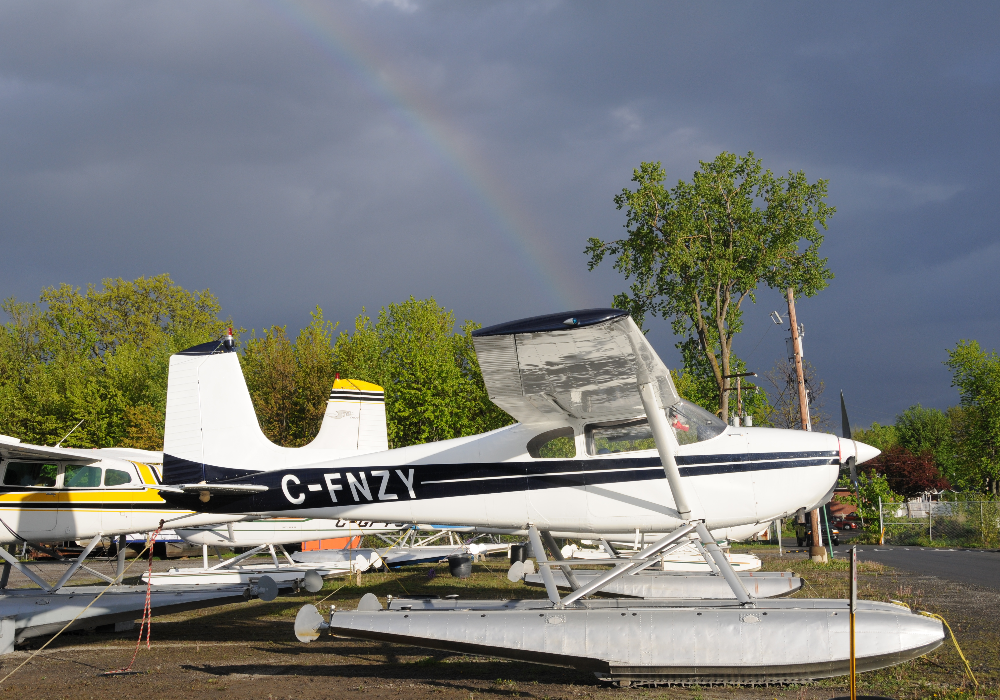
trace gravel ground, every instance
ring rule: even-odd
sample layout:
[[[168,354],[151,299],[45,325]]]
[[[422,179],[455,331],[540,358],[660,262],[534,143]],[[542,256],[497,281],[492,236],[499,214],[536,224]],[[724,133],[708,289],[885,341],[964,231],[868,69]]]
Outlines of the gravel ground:
[[[842,679],[801,686],[613,689],[602,687],[590,676],[572,670],[430,651],[406,646],[327,637],[308,645],[295,642],[291,623],[300,605],[325,598],[340,608],[353,608],[362,594],[457,593],[473,598],[541,597],[544,592],[506,581],[506,561],[475,565],[474,576],[464,582],[449,577],[446,565],[414,567],[397,574],[365,573],[359,579],[330,580],[319,594],[290,595],[269,603],[257,601],[156,618],[151,651],[142,648],[135,663],[136,675],[105,678],[101,672],[126,665],[134,652],[137,631],[119,635],[75,633],[62,636],[0,685],[0,697],[59,698],[396,698],[634,698],[830,698],[847,692]],[[951,642],[919,660],[861,676],[861,692],[904,698],[1000,697],[1000,591],[892,569],[880,564],[864,562],[860,578],[861,596],[871,599],[895,599],[943,615],[951,625],[980,683],[977,691],[965,677],[961,662]],[[768,570],[792,569],[806,578],[805,597],[844,597],[847,590],[846,564],[815,565],[794,554],[780,559],[769,551],[759,551]],[[8,675],[43,643],[40,639],[33,646],[0,658],[0,677]],[[199,559],[156,563],[156,568],[200,565]],[[73,583],[90,583],[82,573]]]

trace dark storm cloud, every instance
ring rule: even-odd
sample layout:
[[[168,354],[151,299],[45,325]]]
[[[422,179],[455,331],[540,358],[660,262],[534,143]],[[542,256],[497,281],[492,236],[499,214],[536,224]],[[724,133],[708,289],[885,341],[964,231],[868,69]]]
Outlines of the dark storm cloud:
[[[993,213],[1000,58],[995,39],[999,11],[991,4],[863,3],[830,5],[791,3],[642,4],[369,2],[312,4],[279,0],[255,3],[27,3],[0,5],[0,201],[6,257],[5,294],[32,300],[43,285],[168,272],[189,288],[211,287],[240,325],[259,328],[276,322],[298,328],[316,303],[341,321],[409,295],[434,296],[462,317],[489,323],[570,306],[606,305],[624,283],[608,267],[588,274],[582,252],[587,236],[617,237],[623,220],[611,202],[641,160],[662,160],[671,179],[689,178],[699,159],[752,149],[776,173],[794,169],[830,180],[830,203],[838,207],[823,248],[837,277],[826,292],[800,303],[808,356],[826,382],[832,409],[837,389],[845,389],[857,423],[888,419],[915,401],[943,407],[957,400],[941,360],[958,339],[970,336],[994,348],[1000,339],[991,317],[999,258]],[[780,293],[764,290],[747,313],[747,328],[736,351],[762,372],[783,352],[783,332],[766,319],[772,309],[784,310]],[[667,324],[654,321],[650,336],[669,362],[677,360]]]

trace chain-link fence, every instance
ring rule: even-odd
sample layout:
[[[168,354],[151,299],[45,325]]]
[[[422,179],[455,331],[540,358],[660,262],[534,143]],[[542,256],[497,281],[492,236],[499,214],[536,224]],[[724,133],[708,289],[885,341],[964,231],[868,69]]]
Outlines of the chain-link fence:
[[[898,503],[880,502],[880,518],[879,527],[884,544],[927,546],[997,547],[1000,543],[1000,501],[929,501],[921,500]]]

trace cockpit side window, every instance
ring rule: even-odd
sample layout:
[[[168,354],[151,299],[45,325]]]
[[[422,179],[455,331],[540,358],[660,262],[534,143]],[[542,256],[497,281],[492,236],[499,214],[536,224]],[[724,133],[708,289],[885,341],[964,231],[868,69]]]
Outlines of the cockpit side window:
[[[104,485],[107,487],[127,485],[133,483],[133,475],[127,471],[109,468],[105,470],[104,481]]]
[[[533,458],[566,459],[576,458],[576,450],[573,427],[565,427],[549,431],[536,436],[529,441],[527,445],[528,454]]]
[[[634,420],[592,425],[587,426],[585,430],[588,454],[597,455],[657,449],[646,418]],[[686,445],[704,441],[715,437],[725,431],[727,425],[713,414],[686,400],[680,400],[667,410],[668,421],[679,445]]]
[[[586,438],[588,454],[598,455],[656,449],[656,445],[647,422],[644,418],[636,420],[600,425],[586,426]]]
[[[67,465],[65,468],[64,485],[68,488],[88,488],[99,487],[101,484],[101,475],[102,469],[99,467],[75,465]]]
[[[47,487],[55,487],[58,473],[58,465],[38,462],[8,462],[2,484],[12,486]]]

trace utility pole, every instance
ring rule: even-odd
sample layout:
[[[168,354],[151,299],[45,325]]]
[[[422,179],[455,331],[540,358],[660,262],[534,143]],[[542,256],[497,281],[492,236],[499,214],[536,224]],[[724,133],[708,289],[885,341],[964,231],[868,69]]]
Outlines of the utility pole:
[[[788,310],[793,350],[793,359],[796,372],[801,422],[802,430],[811,431],[811,422],[803,367],[801,342],[795,309],[793,288],[787,288],[787,294]],[[828,560],[826,550],[823,546],[818,508],[810,512],[812,535],[812,545],[810,549],[810,556],[813,561],[824,563]]]

